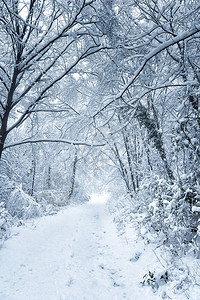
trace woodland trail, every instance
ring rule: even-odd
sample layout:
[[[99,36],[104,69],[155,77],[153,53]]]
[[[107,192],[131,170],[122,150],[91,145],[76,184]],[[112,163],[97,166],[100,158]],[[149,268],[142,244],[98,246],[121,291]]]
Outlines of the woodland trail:
[[[149,295],[149,289],[142,288],[139,284],[144,270],[137,269],[135,263],[130,261],[131,255],[131,251],[125,241],[119,237],[111,216],[108,212],[105,204],[92,204],[88,203],[80,206],[70,207],[54,216],[43,217],[35,221],[36,225],[20,229],[19,234],[6,241],[0,251],[0,300],[80,300],[84,299],[89,300],[119,300],[126,299],[131,300],[148,299],[159,299],[154,295]]]

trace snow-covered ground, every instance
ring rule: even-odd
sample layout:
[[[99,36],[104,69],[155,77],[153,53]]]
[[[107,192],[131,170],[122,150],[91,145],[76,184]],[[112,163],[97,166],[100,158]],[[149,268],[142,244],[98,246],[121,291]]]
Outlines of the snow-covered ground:
[[[136,261],[132,260],[133,254],[133,245],[129,246],[126,239],[119,236],[111,215],[108,213],[105,201],[101,203],[100,198],[95,201],[79,206],[69,207],[65,210],[61,211],[56,215],[43,217],[36,220],[34,224],[30,224],[25,227],[18,230],[19,234],[13,236],[5,242],[0,252],[0,300],[80,300],[84,299],[89,300],[120,300],[161,299],[161,296],[153,294],[150,287],[142,287],[140,283],[151,258],[149,254]]]

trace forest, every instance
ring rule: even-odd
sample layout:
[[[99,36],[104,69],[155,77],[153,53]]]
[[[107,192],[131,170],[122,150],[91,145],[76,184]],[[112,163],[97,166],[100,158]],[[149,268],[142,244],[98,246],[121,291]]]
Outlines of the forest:
[[[199,99],[200,95],[200,4],[197,0],[0,0],[0,240],[2,245],[12,236],[12,227],[24,225],[27,220],[55,214],[70,205],[79,205],[88,202],[91,193],[110,193],[108,204],[110,212],[119,231],[125,231],[127,224],[132,224],[145,245],[151,245],[159,251],[155,253],[159,261],[165,256],[167,271],[159,275],[152,271],[144,271],[143,284],[151,287],[155,294],[159,288],[161,278],[167,286],[171,274],[177,272],[182,274],[177,290],[190,298],[187,292],[188,286],[200,286],[200,275],[197,269],[193,273],[185,267],[181,272],[177,267],[185,257],[199,266],[200,250],[200,149],[199,145],[200,131]],[[174,297],[168,298],[163,294],[163,299],[179,299]]]

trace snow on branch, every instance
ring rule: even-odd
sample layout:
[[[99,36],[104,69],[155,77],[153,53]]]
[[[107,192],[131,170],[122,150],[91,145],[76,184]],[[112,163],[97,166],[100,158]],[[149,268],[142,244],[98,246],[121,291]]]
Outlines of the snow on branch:
[[[98,52],[105,49],[105,47],[103,47],[99,44],[100,45],[95,45],[95,47],[90,47],[78,58],[77,59],[66,71],[54,79],[53,81],[49,82],[47,86],[42,90],[38,96],[28,107],[21,116],[7,131],[8,132],[12,131],[12,130],[24,122],[27,117],[32,113],[32,111],[35,107],[40,101],[40,100],[44,98],[46,93],[58,82],[62,80],[66,75],[70,73],[73,68],[82,60],[91,54],[91,53],[88,53],[88,50],[92,49],[91,48],[95,48],[97,53]],[[42,75],[42,72],[35,81],[29,86],[12,106],[12,108],[20,101],[36,82],[37,82],[41,79]],[[93,53],[96,51],[93,49]],[[51,65],[52,65],[55,63],[53,62]]]
[[[196,26],[190,31],[183,32],[183,33],[163,43],[150,52],[145,56],[143,64],[137,69],[135,74],[134,75],[125,86],[121,92],[117,95],[117,99],[124,95],[124,94],[127,90],[130,87],[140,74],[149,60],[164,50],[173,45],[176,44],[181,41],[186,39],[199,32],[200,32],[200,26]]]
[[[140,67],[137,69],[134,75],[128,82],[120,92],[116,95],[114,99],[111,100],[106,104],[97,112],[93,115],[93,119],[95,117],[106,108],[111,104],[122,97],[139,76],[143,70],[146,65],[148,61],[164,50],[168,49],[169,47],[174,45],[194,35],[199,32],[200,32],[200,25],[195,25],[191,31],[186,31],[181,34],[178,35],[163,43],[148,53],[144,58],[144,60]]]
[[[36,140],[26,140],[18,142],[8,145],[7,145],[3,148],[4,150],[10,148],[26,144],[43,143],[63,143],[73,145],[87,146],[92,147],[102,147],[106,144],[92,144],[82,141],[73,141],[61,139],[40,139]]]

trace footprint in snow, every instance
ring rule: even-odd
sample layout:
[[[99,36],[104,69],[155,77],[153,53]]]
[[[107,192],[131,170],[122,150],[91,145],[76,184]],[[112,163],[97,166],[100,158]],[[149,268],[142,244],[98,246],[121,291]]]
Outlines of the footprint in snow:
[[[88,272],[91,273],[95,272],[94,271],[94,269],[92,269]]]
[[[141,252],[136,252],[129,260],[130,262],[134,262],[138,261],[141,255]]]
[[[113,269],[109,269],[110,273],[113,275],[117,273],[118,271]]]
[[[104,269],[105,269],[104,265],[100,264],[99,267],[99,268]]]
[[[73,285],[74,281],[72,277],[70,276],[66,284],[66,286],[71,287],[69,286]]]
[[[120,287],[120,284],[119,284],[115,282],[113,284],[114,287]]]

